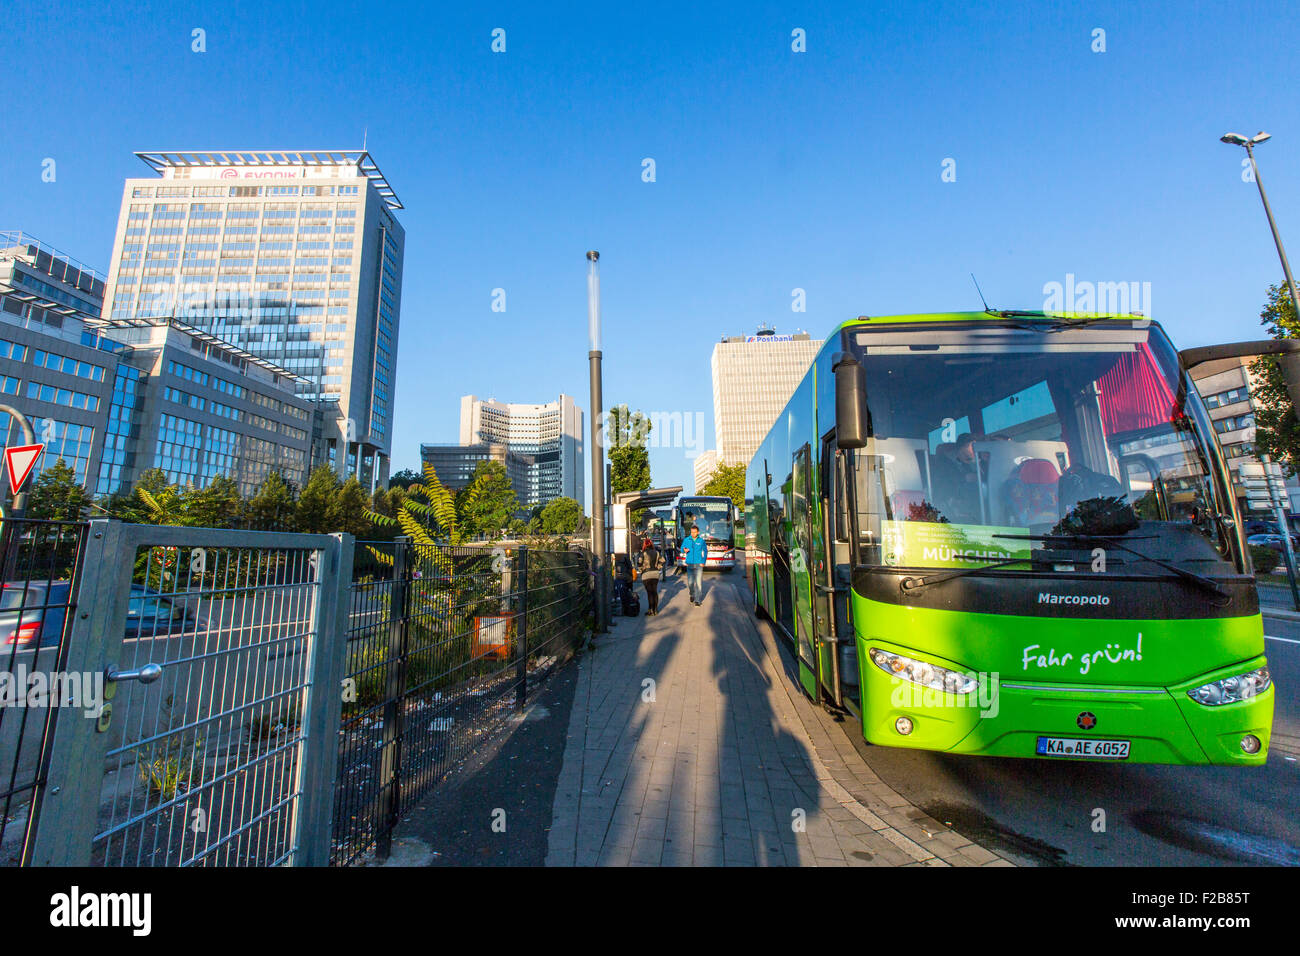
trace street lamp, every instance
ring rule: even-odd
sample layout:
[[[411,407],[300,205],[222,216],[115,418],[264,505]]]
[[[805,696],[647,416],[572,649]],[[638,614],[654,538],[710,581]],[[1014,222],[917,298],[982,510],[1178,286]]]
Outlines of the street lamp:
[[[1226,144],[1243,147],[1246,152],[1280,259],[1295,315],[1300,319],[1300,300],[1280,236],[1261,180],[1252,149],[1271,138],[1270,134],[1262,131],[1249,139],[1239,134],[1226,133],[1219,139]],[[1284,546],[1283,550],[1295,608],[1300,611],[1300,590],[1297,585],[1297,564],[1290,537],[1290,529],[1283,503],[1287,493],[1279,497],[1273,485],[1271,471],[1274,467],[1268,455],[1262,457],[1266,476],[1269,480],[1270,499]],[[1300,365],[1295,354],[1278,355],[1278,363],[1297,414],[1300,414]]]
[[[1224,143],[1245,148],[1279,256],[1292,301],[1293,308],[1300,319],[1300,300],[1284,249],[1258,170],[1253,153],[1253,148],[1271,138],[1270,134],[1261,131],[1249,139],[1239,134],[1227,133],[1220,138]]]
[[[592,539],[596,568],[594,630],[599,633],[607,631],[609,573],[606,563],[604,480],[605,474],[601,421],[602,403],[602,367],[599,276],[599,252],[593,250],[585,254],[589,262],[588,288],[589,365],[591,414],[590,427],[590,449],[592,489]]]

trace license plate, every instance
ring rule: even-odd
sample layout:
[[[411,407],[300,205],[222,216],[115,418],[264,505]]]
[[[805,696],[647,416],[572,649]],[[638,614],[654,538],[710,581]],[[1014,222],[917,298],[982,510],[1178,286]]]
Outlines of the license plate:
[[[1108,740],[1085,738],[1040,737],[1037,740],[1037,754],[1041,756],[1093,759],[1126,760],[1129,756],[1130,742],[1126,740]]]

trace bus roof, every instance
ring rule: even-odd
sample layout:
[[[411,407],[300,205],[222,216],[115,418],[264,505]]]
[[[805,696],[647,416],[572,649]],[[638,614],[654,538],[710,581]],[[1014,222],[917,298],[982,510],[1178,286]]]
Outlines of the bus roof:
[[[842,322],[833,329],[831,337],[847,328],[868,328],[874,325],[909,323],[978,322],[998,323],[1009,320],[1057,322],[1075,320],[1087,320],[1091,323],[1099,319],[1121,322],[1147,321],[1145,317],[1138,313],[1120,314],[1074,312],[1054,312],[1017,310],[904,314],[883,316],[862,316]]]

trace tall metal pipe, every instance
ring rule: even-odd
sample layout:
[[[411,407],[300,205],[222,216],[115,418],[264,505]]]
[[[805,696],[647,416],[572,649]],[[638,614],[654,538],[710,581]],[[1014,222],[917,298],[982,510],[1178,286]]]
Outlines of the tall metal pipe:
[[[588,307],[590,394],[591,409],[590,430],[591,489],[592,495],[592,544],[596,562],[595,611],[595,630],[599,633],[607,631],[609,608],[609,569],[607,565],[606,548],[604,479],[605,475],[602,418],[602,365],[598,252],[593,250],[586,253],[589,262],[588,281]]]

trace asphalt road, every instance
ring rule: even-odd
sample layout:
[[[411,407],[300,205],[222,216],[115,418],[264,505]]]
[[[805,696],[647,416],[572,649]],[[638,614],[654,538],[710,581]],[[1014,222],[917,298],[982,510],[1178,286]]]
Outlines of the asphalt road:
[[[859,726],[851,718],[842,724],[866,762],[895,790],[939,821],[950,823],[961,834],[1022,864],[1090,866],[1107,865],[1300,865],[1300,660],[1300,622],[1265,615],[1266,649],[1276,686],[1273,736],[1267,765],[1251,769],[1060,762],[960,756],[873,746],[862,740]],[[1098,809],[1104,811],[1105,832],[1093,831]],[[732,579],[750,599],[743,575]]]

